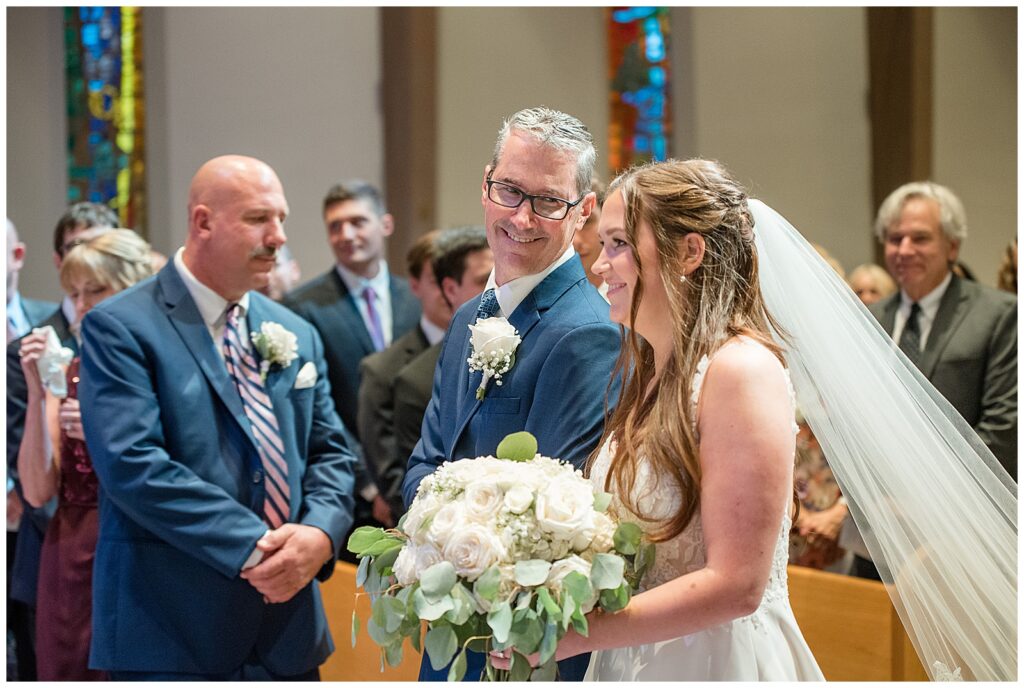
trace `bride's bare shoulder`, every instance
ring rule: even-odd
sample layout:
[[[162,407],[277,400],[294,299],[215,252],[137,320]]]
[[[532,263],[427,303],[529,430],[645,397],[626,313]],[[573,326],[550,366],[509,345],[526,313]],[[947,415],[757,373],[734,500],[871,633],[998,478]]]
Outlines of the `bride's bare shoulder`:
[[[746,337],[735,337],[722,346],[712,357],[704,384],[706,388],[716,388],[730,390],[754,385],[758,386],[765,385],[772,389],[778,386],[781,391],[785,389],[785,374],[782,362],[770,349],[753,339]]]

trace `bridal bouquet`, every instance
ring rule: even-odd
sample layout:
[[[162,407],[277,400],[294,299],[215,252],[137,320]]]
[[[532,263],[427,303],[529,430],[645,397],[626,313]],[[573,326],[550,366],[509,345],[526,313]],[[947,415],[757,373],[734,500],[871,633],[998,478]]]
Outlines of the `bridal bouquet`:
[[[570,464],[537,454],[537,441],[527,432],[506,436],[494,456],[447,462],[421,483],[414,503],[394,531],[362,526],[353,533],[347,548],[360,558],[357,581],[374,599],[367,632],[383,651],[383,659],[393,666],[401,661],[403,642],[407,636],[420,652],[423,621],[428,629],[421,642],[435,671],[451,663],[448,680],[461,680],[467,668],[466,652],[513,648],[511,670],[502,673],[487,663],[483,680],[553,680],[556,674],[555,649],[570,626],[584,636],[589,631],[586,614],[597,608],[611,613],[623,609],[653,559],[654,545],[641,543],[641,530],[635,523],[615,523],[605,512],[611,496],[595,491],[588,480]],[[539,652],[539,665],[533,670],[526,656]],[[353,644],[360,620],[353,614]]]

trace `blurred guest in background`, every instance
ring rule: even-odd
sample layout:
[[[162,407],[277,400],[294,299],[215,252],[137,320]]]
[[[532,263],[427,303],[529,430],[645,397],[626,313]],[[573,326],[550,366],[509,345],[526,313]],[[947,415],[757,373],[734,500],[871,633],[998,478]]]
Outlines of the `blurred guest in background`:
[[[596,195],[596,203],[593,211],[583,226],[574,234],[573,241],[574,248],[579,255],[589,282],[598,289],[602,296],[606,295],[607,287],[602,278],[590,270],[602,250],[597,232],[601,211],[601,207],[606,197],[607,185],[595,176],[591,181],[591,189]]]
[[[56,495],[59,504],[46,532],[40,560],[36,628],[37,669],[40,680],[104,680],[107,674],[87,668],[91,635],[92,569],[98,531],[98,484],[84,440],[77,392],[79,357],[73,358],[66,370],[66,396],[58,396],[45,387],[38,368],[39,359],[47,352],[47,331],[38,330],[24,337],[20,342],[21,364],[27,385],[28,405],[18,459],[18,468],[26,501],[39,508]],[[71,249],[62,262],[61,277],[62,287],[75,304],[77,322],[97,303],[152,274],[149,245],[130,229],[107,230]]]
[[[1014,238],[1008,246],[1004,253],[999,269],[997,277],[997,285],[999,289],[1016,294],[1017,292],[1017,238]]]
[[[865,263],[858,266],[851,271],[848,281],[858,298],[866,305],[872,304],[895,293],[897,288],[895,281],[882,267],[869,263]]]

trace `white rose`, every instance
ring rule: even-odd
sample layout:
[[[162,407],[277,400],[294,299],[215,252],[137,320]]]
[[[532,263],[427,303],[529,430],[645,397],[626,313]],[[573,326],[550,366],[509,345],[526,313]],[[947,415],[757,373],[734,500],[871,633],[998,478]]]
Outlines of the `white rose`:
[[[266,343],[267,352],[260,352],[264,359],[286,368],[297,356],[297,336],[278,323],[266,321],[261,324],[260,332]]]
[[[396,578],[399,584],[404,586],[409,585],[417,581],[421,573],[431,566],[442,561],[441,551],[429,543],[417,546],[410,543],[403,546],[393,566]]]
[[[418,543],[424,541],[425,533],[421,532],[424,524],[429,518],[433,516],[440,507],[440,503],[432,493],[421,491],[416,498],[408,511],[402,528],[407,535]]]
[[[468,326],[471,331],[472,350],[475,355],[482,355],[489,358],[494,357],[500,358],[513,353],[521,340],[515,329],[505,318],[497,317],[491,317],[477,322]]]
[[[482,523],[489,522],[502,503],[502,492],[495,482],[487,477],[467,485],[462,498],[466,514],[471,520]]]
[[[472,582],[492,565],[505,557],[505,548],[490,529],[478,524],[470,524],[462,527],[450,535],[443,549],[444,559],[453,564],[459,576]]]
[[[512,513],[519,514],[527,510],[533,502],[534,498],[534,491],[529,486],[521,484],[511,486],[504,496],[503,502],[505,507]]]
[[[427,539],[438,547],[442,549],[455,532],[467,522],[464,506],[459,502],[451,502],[441,506],[435,514],[429,528]]]
[[[613,546],[613,538],[617,527],[614,521],[604,513],[598,512],[594,514],[594,536],[589,546],[596,552],[609,552]]]
[[[573,476],[564,476],[553,482],[544,490],[538,494],[535,503],[535,511],[538,522],[542,530],[564,540],[571,541],[582,531],[593,528],[593,492],[588,482]]]
[[[560,593],[564,579],[567,575],[573,572],[580,573],[589,579],[591,571],[591,563],[575,554],[567,558],[554,562],[551,567],[545,584],[552,593],[556,595]],[[591,612],[598,599],[600,593],[595,589],[591,597],[581,604],[581,611],[585,614]]]

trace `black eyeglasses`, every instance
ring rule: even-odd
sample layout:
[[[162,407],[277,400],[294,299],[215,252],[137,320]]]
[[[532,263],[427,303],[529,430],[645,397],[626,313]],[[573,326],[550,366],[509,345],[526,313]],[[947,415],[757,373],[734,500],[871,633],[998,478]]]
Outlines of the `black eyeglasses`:
[[[556,197],[543,195],[531,195],[516,187],[506,183],[488,179],[486,183],[488,190],[488,199],[503,207],[518,208],[524,201],[529,200],[533,212],[537,215],[548,219],[559,220],[564,219],[570,210],[581,202],[586,195],[573,202]]]

